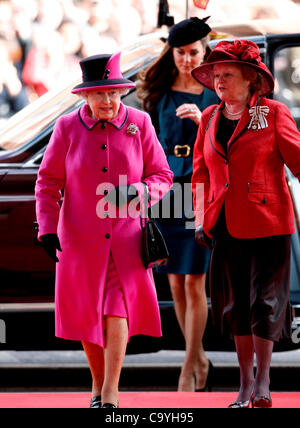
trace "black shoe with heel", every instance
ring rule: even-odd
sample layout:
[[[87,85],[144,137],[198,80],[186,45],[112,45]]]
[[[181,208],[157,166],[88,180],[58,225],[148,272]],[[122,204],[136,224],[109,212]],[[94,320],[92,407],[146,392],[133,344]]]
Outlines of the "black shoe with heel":
[[[214,370],[215,370],[213,365],[211,361],[209,359],[209,366],[208,375],[206,380],[206,384],[204,388],[200,389],[196,389],[195,392],[210,392],[212,391],[214,374]]]
[[[117,406],[113,404],[109,403],[104,403],[102,406],[102,408],[112,409],[116,409],[119,408],[119,401],[117,405]]]
[[[90,406],[90,408],[102,408],[101,397],[102,396],[97,396],[93,398],[92,398]]]

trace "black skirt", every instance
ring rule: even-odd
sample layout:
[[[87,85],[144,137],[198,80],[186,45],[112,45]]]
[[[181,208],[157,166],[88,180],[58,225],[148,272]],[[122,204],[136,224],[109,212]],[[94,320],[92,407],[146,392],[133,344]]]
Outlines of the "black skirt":
[[[277,341],[281,338],[291,338],[290,283],[290,272],[291,235],[251,239],[235,239],[228,232],[223,208],[214,232],[215,244],[212,254],[210,270],[210,288],[213,320],[219,326],[223,333],[231,337],[235,336],[254,335],[268,340]]]

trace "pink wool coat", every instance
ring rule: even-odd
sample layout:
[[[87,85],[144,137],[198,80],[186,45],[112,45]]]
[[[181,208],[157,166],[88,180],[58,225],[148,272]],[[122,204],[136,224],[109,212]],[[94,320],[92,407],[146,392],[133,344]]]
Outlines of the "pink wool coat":
[[[120,215],[114,218],[114,207],[103,200],[111,187],[120,185],[120,176],[127,176],[127,185],[135,184],[139,188],[142,182],[148,183],[150,191],[153,184],[164,185],[164,189],[159,194],[152,195],[158,200],[168,191],[172,184],[172,173],[169,168],[163,149],[158,141],[149,116],[141,111],[125,106],[121,103],[118,117],[109,123],[103,123],[93,120],[88,105],[59,119],[56,125],[41,165],[36,186],[37,216],[39,227],[39,238],[45,234],[58,233],[63,253],[58,253],[59,262],[56,271],[56,336],[65,339],[91,342],[105,347],[103,324],[103,308],[106,277],[110,253],[114,259],[124,296],[128,315],[129,337],[139,335],[162,336],[159,309],[152,271],[144,268],[142,261],[142,234],[139,216]],[[65,196],[61,207],[60,202],[62,188]]]

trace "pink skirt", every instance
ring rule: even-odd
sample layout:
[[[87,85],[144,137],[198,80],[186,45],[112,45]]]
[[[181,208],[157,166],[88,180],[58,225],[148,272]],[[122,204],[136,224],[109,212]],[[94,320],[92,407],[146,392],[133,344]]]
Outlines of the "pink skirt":
[[[120,282],[119,276],[117,271],[111,254],[110,253],[109,263],[107,273],[106,284],[105,288],[104,301],[104,316],[111,316],[123,318],[128,318],[127,311],[125,301]]]

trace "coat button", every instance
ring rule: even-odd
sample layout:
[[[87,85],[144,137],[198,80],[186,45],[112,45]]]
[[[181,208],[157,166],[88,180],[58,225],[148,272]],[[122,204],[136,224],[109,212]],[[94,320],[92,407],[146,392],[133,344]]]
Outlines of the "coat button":
[[[225,188],[228,188],[230,184],[228,183],[226,183],[225,186]]]
[[[264,198],[262,201],[262,205],[263,203],[265,205],[267,202],[266,198],[265,200]]]
[[[107,196],[109,192],[108,190],[104,190],[104,195]]]
[[[106,124],[104,123],[101,124],[101,129],[104,130],[106,129]]]
[[[107,149],[107,145],[105,144],[103,144],[102,147],[103,150],[106,150]]]
[[[107,167],[103,167],[105,168],[102,168],[102,172],[107,173],[108,172],[108,168]]]
[[[230,161],[226,160],[224,161],[225,165],[228,165],[230,163],[228,162]]]
[[[107,240],[110,239],[110,234],[109,233],[105,235],[105,237]]]

